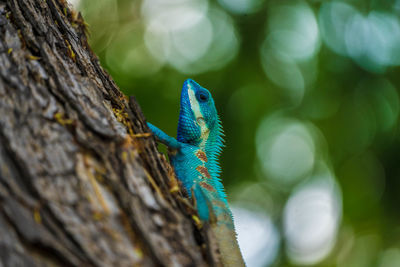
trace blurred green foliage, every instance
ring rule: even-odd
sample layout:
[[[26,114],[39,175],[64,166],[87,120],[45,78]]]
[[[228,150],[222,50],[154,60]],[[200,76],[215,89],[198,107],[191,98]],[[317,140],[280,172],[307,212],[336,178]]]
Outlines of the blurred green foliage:
[[[249,266],[292,266],[303,265],[332,266],[400,266],[400,140],[399,136],[400,34],[400,0],[307,1],[221,0],[217,1],[197,0],[95,0],[75,0],[74,3],[90,26],[91,44],[102,63],[125,94],[136,96],[148,120],[175,137],[179,108],[180,89],[185,78],[191,77],[212,92],[226,133],[226,147],[222,156],[223,179],[231,202],[237,209],[239,240]]]

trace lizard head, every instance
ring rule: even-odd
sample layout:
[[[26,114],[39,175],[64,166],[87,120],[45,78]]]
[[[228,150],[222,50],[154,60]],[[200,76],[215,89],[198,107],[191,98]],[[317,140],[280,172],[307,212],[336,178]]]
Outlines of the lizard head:
[[[210,92],[191,79],[188,79],[184,82],[181,94],[181,103],[177,137],[178,141],[195,145],[199,145],[202,141],[207,140],[209,134],[214,128],[218,127],[218,117],[214,102]]]

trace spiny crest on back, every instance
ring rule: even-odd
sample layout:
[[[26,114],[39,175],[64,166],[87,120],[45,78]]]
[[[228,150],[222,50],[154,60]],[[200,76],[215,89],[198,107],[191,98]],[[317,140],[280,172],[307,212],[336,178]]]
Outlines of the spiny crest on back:
[[[207,167],[213,180],[212,182],[214,187],[216,188],[222,200],[226,201],[226,195],[222,184],[220,178],[221,168],[218,161],[219,156],[221,153],[224,146],[224,141],[223,137],[224,135],[222,126],[221,122],[219,118],[217,118],[217,124],[213,132],[210,136],[206,146],[206,153],[210,160],[207,165]]]
[[[207,155],[212,163],[215,163],[215,166],[210,166],[210,172],[214,174],[213,177],[215,177],[219,176],[220,171],[221,171],[219,166],[217,163],[218,158],[222,151],[223,145],[224,147],[223,130],[222,125],[220,120],[218,116],[217,118],[217,122],[215,127],[211,133],[210,134],[206,144],[205,151]]]

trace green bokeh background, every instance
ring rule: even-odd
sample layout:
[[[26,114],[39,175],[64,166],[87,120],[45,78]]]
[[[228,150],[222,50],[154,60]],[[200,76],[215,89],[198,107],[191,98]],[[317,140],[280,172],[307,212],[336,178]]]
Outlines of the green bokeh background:
[[[271,221],[279,241],[270,243],[269,251],[276,250],[270,258],[256,263],[257,255],[247,261],[250,266],[378,266],[383,267],[400,266],[400,141],[399,137],[400,33],[400,1],[390,0],[313,1],[225,0],[218,1],[182,0],[142,0],[83,0],[73,2],[89,25],[91,45],[101,62],[125,94],[136,96],[147,119],[169,134],[175,137],[178,117],[180,90],[184,79],[191,77],[211,91],[224,126],[226,146],[221,158],[223,172],[222,177],[232,205],[249,212],[245,217],[260,214]],[[285,217],[290,199],[324,175],[328,176],[333,200],[326,203],[317,196],[310,195],[312,203],[333,206],[333,228],[331,238],[323,239],[324,221],[316,222],[321,210],[318,206],[307,215],[299,209],[301,221],[292,223],[305,227],[307,233],[308,218],[310,222],[322,227],[320,244],[307,250],[307,240],[294,245],[284,220],[296,220],[297,215]],[[333,246],[321,257],[312,254],[327,242]],[[256,239],[261,237],[256,232],[245,232]],[[174,46],[166,56],[162,49]],[[298,250],[297,254],[290,249],[292,245]],[[187,48],[189,52],[179,53]],[[302,232],[301,227],[294,232]]]

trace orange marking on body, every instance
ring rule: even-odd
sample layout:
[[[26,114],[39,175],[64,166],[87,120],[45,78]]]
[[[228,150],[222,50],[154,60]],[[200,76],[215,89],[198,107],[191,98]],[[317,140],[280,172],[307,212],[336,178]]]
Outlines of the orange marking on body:
[[[209,191],[214,192],[215,192],[215,188],[211,185],[205,182],[201,182],[198,184],[201,184],[199,185]]]
[[[196,153],[196,157],[198,158],[203,162],[207,162],[208,160],[206,155],[202,150],[198,150]]]
[[[199,166],[195,169],[202,174],[204,176],[209,179],[212,177],[210,175],[207,168],[203,166]]]

